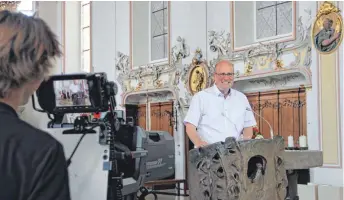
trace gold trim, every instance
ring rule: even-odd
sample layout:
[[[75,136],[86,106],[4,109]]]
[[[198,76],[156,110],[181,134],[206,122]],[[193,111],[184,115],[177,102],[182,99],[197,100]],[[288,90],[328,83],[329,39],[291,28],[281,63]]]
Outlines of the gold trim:
[[[201,91],[206,88],[209,87],[209,73],[208,68],[205,63],[201,63],[199,64],[193,64],[191,65],[191,69],[189,70],[188,79],[186,87],[190,93],[192,95],[196,94],[196,93]],[[198,85],[199,86],[195,86],[195,81],[198,81],[196,80],[201,81]],[[200,78],[202,80],[197,80]]]

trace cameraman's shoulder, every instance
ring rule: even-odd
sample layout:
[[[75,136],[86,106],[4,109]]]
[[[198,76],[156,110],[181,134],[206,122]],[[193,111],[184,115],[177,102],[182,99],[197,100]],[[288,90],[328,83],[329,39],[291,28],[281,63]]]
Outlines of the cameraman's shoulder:
[[[52,135],[44,131],[39,129],[24,121],[21,121],[20,124],[21,128],[24,130],[23,134],[27,141],[36,144],[36,146],[41,146],[39,147],[43,149],[46,148],[59,148],[61,145],[59,141],[55,139]]]

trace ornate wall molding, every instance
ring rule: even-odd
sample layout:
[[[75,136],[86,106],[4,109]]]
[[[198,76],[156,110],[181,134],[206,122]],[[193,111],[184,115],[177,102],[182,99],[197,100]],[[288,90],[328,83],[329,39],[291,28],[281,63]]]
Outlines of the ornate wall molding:
[[[256,75],[239,79],[235,81],[234,88],[235,88],[245,93],[258,92],[262,92],[272,90],[279,90],[297,88],[301,86],[307,88],[311,87],[311,74],[306,70],[293,69],[286,71],[275,72],[275,74],[270,76],[262,76]]]
[[[157,89],[170,87],[174,85],[178,85],[180,77],[180,70],[181,60],[189,56],[190,52],[189,50],[189,46],[185,43],[185,39],[179,36],[176,41],[178,42],[172,47],[171,54],[171,63],[167,64],[149,64],[132,69],[130,67],[129,56],[124,54],[121,52],[117,52],[116,69],[116,76],[118,83],[122,86],[122,91],[126,93],[136,91]],[[164,81],[162,77],[165,73],[168,77],[168,81]]]
[[[184,64],[182,68],[180,68],[180,74],[182,82],[182,86],[187,90],[184,93],[184,97],[180,99],[181,103],[184,107],[188,107],[189,104],[194,93],[195,93],[199,90],[202,90],[210,86],[213,82],[214,67],[211,65],[207,64],[207,60],[205,59],[204,59],[202,50],[199,48],[197,48],[194,54],[191,64]],[[198,90],[196,89],[197,85],[199,85],[199,86]],[[214,49],[218,48],[214,46]]]
[[[288,84],[266,84],[264,88],[259,88],[265,90],[287,87],[299,87],[299,85],[304,85],[311,86],[311,75],[310,66],[312,62],[312,54],[311,31],[313,17],[310,9],[305,9],[304,12],[299,15],[296,25],[296,37],[294,41],[261,43],[252,45],[249,48],[238,51],[232,51],[231,46],[231,34],[224,31],[217,32],[212,30],[208,32],[209,38],[208,42],[210,51],[218,53],[209,63],[213,68],[218,60],[223,59],[227,59],[231,61],[236,65],[242,62],[244,67],[239,69],[235,69],[236,76],[235,85],[238,89],[243,91],[247,90],[248,85],[252,84],[253,78],[256,85],[257,82],[256,77],[261,77],[260,83],[273,83],[281,79],[274,76],[284,75],[283,80],[288,80]],[[295,77],[300,77],[296,80],[292,79],[289,80],[287,77]],[[290,62],[289,61],[294,58],[294,60]]]

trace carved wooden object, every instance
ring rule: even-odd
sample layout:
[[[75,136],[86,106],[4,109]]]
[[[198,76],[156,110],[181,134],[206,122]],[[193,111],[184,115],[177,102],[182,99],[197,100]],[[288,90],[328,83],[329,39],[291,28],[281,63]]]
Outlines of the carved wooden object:
[[[244,141],[237,141],[233,138],[227,138],[225,142],[212,144],[204,148],[194,149],[189,152],[188,180],[191,200],[249,200],[285,200],[287,193],[288,180],[285,165],[285,160],[284,141],[282,137],[278,136],[273,139],[252,140]],[[288,153],[287,157],[292,159],[292,154]],[[300,154],[296,154],[296,157],[300,157]],[[306,164],[307,160],[301,162]],[[308,166],[305,164],[304,167]]]

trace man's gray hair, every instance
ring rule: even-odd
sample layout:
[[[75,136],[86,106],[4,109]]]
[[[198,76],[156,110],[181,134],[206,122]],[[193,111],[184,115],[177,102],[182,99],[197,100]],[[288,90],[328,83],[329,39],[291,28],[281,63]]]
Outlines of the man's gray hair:
[[[56,36],[45,22],[41,19],[35,17],[27,16],[21,13],[6,11],[8,10],[0,11],[0,98],[4,98],[7,97],[12,89],[20,88],[25,84],[32,81],[42,79],[46,77],[53,66],[50,59],[61,56],[60,44],[59,43]]]
[[[220,62],[226,62],[234,67],[234,65],[230,59],[228,58],[230,57],[224,56],[220,56],[215,60],[214,65],[215,70],[217,66]]]

